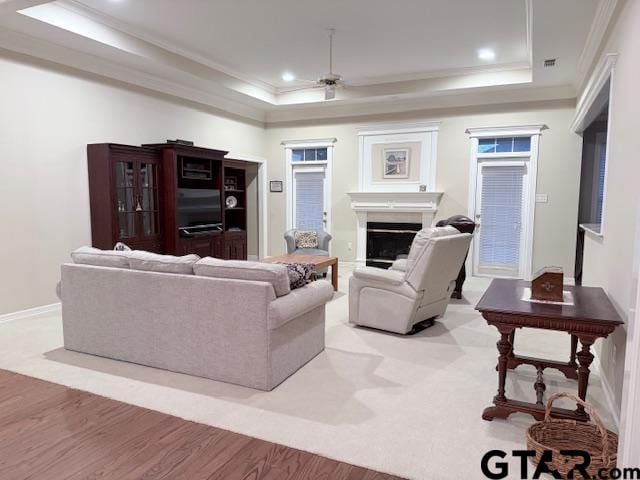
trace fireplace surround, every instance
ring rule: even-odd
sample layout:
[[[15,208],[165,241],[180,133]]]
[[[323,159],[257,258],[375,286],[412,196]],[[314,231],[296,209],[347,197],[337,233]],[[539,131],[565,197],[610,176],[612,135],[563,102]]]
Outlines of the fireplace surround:
[[[362,266],[367,264],[368,251],[367,231],[369,222],[381,222],[389,224],[406,224],[411,223],[420,225],[420,228],[432,227],[443,193],[439,192],[419,192],[350,192],[351,206],[357,216],[357,230],[356,263]]]
[[[422,227],[421,223],[372,222],[371,222],[367,222],[367,254],[366,265],[382,268],[389,268],[398,255],[407,255],[409,251],[411,244],[416,234]]]

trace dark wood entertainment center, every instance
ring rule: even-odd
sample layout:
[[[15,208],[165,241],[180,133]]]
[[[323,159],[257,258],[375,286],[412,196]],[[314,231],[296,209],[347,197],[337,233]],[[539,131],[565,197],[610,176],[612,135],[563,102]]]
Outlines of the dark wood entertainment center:
[[[247,259],[247,162],[225,158],[226,151],[170,143],[135,146],[104,143],[87,145],[92,234],[93,246],[103,249],[112,249],[117,242],[123,242],[132,248],[173,255],[195,254],[227,259]],[[180,199],[188,192],[205,193],[211,197],[201,201],[213,219],[210,225],[198,227],[183,225],[188,207],[180,207]],[[235,197],[236,205],[228,208],[227,199],[231,196]]]

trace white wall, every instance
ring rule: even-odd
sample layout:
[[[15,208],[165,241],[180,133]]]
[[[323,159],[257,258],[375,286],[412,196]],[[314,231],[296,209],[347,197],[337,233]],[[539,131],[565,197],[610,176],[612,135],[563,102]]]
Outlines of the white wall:
[[[297,122],[293,124],[271,124],[267,126],[266,154],[269,164],[269,176],[271,180],[285,180],[285,157],[281,141],[337,137],[334,151],[332,209],[332,252],[343,260],[351,261],[355,260],[356,218],[350,207],[350,200],[346,192],[358,190],[358,144],[357,131],[359,126],[376,123],[394,123],[436,120],[442,121],[438,138],[437,167],[437,190],[445,193],[437,219],[468,213],[470,142],[465,130],[470,127],[509,126],[529,124],[546,124],[549,128],[541,134],[537,192],[549,194],[549,203],[537,204],[533,258],[534,270],[547,265],[562,266],[568,277],[573,277],[580,165],[579,152],[580,137],[570,131],[570,124],[576,108],[573,101],[560,101],[498,106],[475,107],[421,112],[401,115],[388,115],[354,119],[314,122]],[[271,255],[284,250],[282,235],[285,229],[285,193],[269,193],[269,242]]]
[[[59,278],[59,264],[69,260],[69,252],[79,246],[91,243],[86,152],[87,143],[114,142],[136,145],[143,143],[161,142],[176,137],[194,140],[197,145],[227,150],[241,154],[260,156],[264,149],[264,131],[262,125],[252,124],[166,97],[135,89],[6,52],[0,50],[0,149],[2,156],[0,179],[0,224],[2,229],[0,255],[0,314],[57,302],[55,286]]]
[[[609,124],[609,137],[606,185],[606,194],[603,216],[603,238],[598,238],[586,233],[585,240],[583,284],[603,287],[627,324],[604,342],[600,342],[598,350],[603,372],[613,391],[615,404],[618,408],[622,401],[626,334],[632,327],[636,283],[631,280],[637,277],[638,259],[633,257],[636,248],[637,212],[640,199],[640,163],[638,159],[638,116],[640,112],[640,98],[638,89],[640,84],[640,56],[637,49],[640,44],[640,1],[627,1],[624,6],[601,54],[614,53],[619,54],[613,77]]]

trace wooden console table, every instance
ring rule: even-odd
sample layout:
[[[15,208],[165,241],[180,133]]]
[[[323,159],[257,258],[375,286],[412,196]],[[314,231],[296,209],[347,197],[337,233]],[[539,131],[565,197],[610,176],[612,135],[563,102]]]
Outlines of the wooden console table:
[[[584,400],[586,396],[590,371],[589,367],[594,357],[589,349],[598,338],[605,338],[623,323],[602,288],[570,286],[563,287],[572,294],[572,304],[555,304],[534,302],[523,300],[524,290],[531,282],[505,279],[494,279],[476,307],[490,325],[496,326],[500,334],[500,340],[496,343],[499,352],[498,367],[498,392],[493,401],[494,405],[486,408],[481,417],[489,422],[495,418],[506,418],[514,412],[524,412],[542,421],[545,412],[543,398],[545,387],[543,376],[544,368],[554,368],[560,370],[568,379],[578,379],[578,396]],[[515,329],[524,327],[568,332],[571,337],[571,354],[568,362],[562,362],[516,355],[514,351]],[[523,364],[533,365],[537,370],[537,377],[534,385],[537,401],[533,403],[507,399],[505,391],[505,383],[508,370]],[[582,406],[574,410],[554,408],[552,412],[554,417],[586,421],[589,417]],[[582,348],[577,350],[579,340]]]

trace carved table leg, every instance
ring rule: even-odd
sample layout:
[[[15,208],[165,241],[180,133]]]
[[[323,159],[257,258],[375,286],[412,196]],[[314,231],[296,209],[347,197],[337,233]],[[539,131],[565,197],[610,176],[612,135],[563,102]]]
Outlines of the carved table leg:
[[[571,337],[571,352],[570,356],[569,365],[574,367],[577,369],[578,366],[576,362],[576,355],[578,342],[578,338],[577,336],[572,334]]]
[[[509,357],[514,357],[514,353],[515,337],[515,328],[511,333],[509,339],[510,344],[510,348]]]
[[[578,395],[582,400],[586,400],[586,397],[590,372],[589,366],[590,366],[594,358],[593,354],[589,351],[596,338],[592,336],[580,336],[579,338],[582,345],[581,349],[576,355],[580,365],[578,369]],[[576,412],[577,414],[586,415],[583,406],[578,405]]]
[[[496,324],[495,326],[499,331],[501,336],[497,344],[497,348],[499,352],[498,367],[498,390],[497,394],[494,398],[494,403],[499,402],[506,402],[505,387],[508,362],[508,356],[512,349],[510,341],[511,335],[515,328],[514,326]],[[506,418],[511,412],[504,411],[500,406],[493,406],[485,409],[482,415],[482,418],[489,421],[497,417],[502,418]]]
[[[544,393],[546,389],[546,385],[545,385],[543,376],[544,368],[543,366],[537,366],[537,378],[534,386],[536,393],[537,400],[536,403],[542,406],[544,405],[543,401]]]

